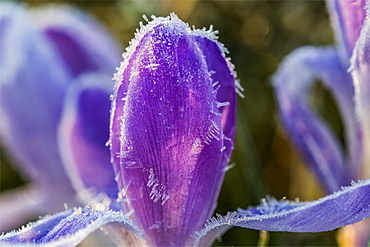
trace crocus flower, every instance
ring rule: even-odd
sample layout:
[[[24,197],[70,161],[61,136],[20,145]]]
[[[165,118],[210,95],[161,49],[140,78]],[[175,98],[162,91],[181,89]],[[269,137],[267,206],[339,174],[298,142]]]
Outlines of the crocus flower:
[[[341,187],[349,185],[352,180],[365,179],[370,177],[370,63],[370,1],[366,0],[355,1],[351,0],[328,0],[327,3],[338,43],[337,47],[306,47],[298,49],[287,57],[274,77],[275,92],[279,107],[281,118],[286,130],[292,141],[296,146],[307,163],[313,171],[327,193],[331,193]],[[349,151],[344,151],[330,129],[310,108],[308,102],[308,91],[314,83],[316,79],[320,79],[334,97],[341,115],[345,129],[345,140]],[[369,240],[370,228],[368,222],[363,224],[361,236],[357,236],[354,245],[364,245]]]
[[[79,205],[75,198],[75,194],[65,170],[59,150],[57,133],[61,117],[63,103],[68,91],[81,81],[80,77],[87,73],[110,74],[114,72],[114,66],[120,59],[118,47],[107,33],[92,19],[79,11],[68,7],[49,7],[28,12],[23,6],[13,3],[0,3],[0,26],[1,30],[0,39],[0,72],[1,76],[0,85],[1,94],[0,113],[1,119],[0,130],[2,145],[16,161],[19,170],[26,181],[31,181],[31,187],[24,190],[12,191],[1,195],[0,213],[1,223],[0,231],[9,230],[27,222],[31,218],[37,218],[40,214],[55,213],[64,209],[64,203],[70,206]],[[108,76],[104,83],[111,82]]]
[[[88,234],[101,226],[116,244],[132,246],[166,246],[209,245],[232,225],[270,231],[314,232],[326,231],[362,220],[370,215],[370,180],[362,181],[317,201],[305,203],[301,202],[280,201],[270,198],[263,200],[259,206],[211,218],[233,147],[235,124],[236,92],[239,88],[232,65],[225,56],[226,48],[216,40],[216,32],[192,29],[174,14],[165,18],[155,18],[139,30],[124,55],[124,59],[115,77],[116,81],[112,98],[109,145],[115,176],[110,182],[105,176],[101,184],[101,170],[110,169],[110,164],[104,163],[94,172],[81,163],[94,161],[92,157],[83,157],[83,153],[92,156],[97,147],[88,137],[99,135],[100,127],[105,125],[97,114],[105,115],[104,111],[94,111],[95,107],[104,101],[104,95],[97,89],[85,90],[83,85],[74,92],[76,100],[66,106],[64,123],[69,123],[59,131],[65,135],[64,143],[79,143],[65,151],[76,166],[73,170],[75,183],[83,187],[94,187],[95,192],[84,197],[93,207],[72,209],[44,218],[18,231],[11,232],[1,236],[0,241],[2,245],[14,244],[28,246],[39,244],[46,246],[72,246],[77,244]],[[81,119],[80,114],[84,108],[88,116],[86,121]]]

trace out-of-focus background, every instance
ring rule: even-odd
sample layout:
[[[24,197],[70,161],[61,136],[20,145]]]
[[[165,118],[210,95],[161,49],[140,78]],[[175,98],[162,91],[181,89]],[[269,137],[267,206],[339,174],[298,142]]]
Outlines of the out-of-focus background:
[[[245,99],[238,98],[238,115],[236,143],[232,161],[235,166],[227,173],[218,203],[217,213],[224,214],[229,211],[258,204],[260,199],[268,194],[277,198],[308,200],[314,200],[324,195],[317,183],[287,139],[279,121],[274,98],[271,77],[284,57],[300,46],[321,46],[334,44],[333,35],[324,1],[316,0],[304,0],[208,1],[186,0],[180,1],[81,1],[54,2],[58,4],[68,4],[85,10],[103,24],[121,44],[123,50],[128,44],[140,22],[145,22],[141,15],[166,16],[173,11],[184,21],[198,28],[213,26],[219,33],[219,39],[230,51],[229,56],[234,64],[244,91]],[[313,234],[270,233],[269,246],[336,246],[336,231]],[[330,95],[318,82],[312,93],[312,105],[332,127],[341,139],[342,125],[335,106]],[[233,228],[220,239],[214,246],[256,246],[260,232],[247,229]],[[0,190],[5,191],[21,185],[25,183],[10,166],[11,160],[1,149],[1,166]],[[23,1],[31,8],[54,3],[51,1],[31,1]]]

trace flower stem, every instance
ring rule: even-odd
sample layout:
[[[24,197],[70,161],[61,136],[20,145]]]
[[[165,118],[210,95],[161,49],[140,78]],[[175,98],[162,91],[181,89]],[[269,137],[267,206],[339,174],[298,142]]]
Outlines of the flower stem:
[[[264,247],[268,246],[269,237],[269,233],[266,231],[260,231],[260,234],[258,244],[257,246],[260,247]]]

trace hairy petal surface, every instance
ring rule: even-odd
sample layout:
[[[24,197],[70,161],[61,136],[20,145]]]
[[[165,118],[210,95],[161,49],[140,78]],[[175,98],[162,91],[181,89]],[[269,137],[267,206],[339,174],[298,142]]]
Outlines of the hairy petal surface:
[[[59,130],[59,143],[60,151],[73,185],[81,198],[95,208],[101,209],[109,207],[115,209],[121,209],[116,203],[118,190],[112,165],[110,161],[110,152],[106,144],[109,138],[109,124],[111,84],[111,75],[103,73],[85,73],[74,81],[68,91],[66,96],[65,105]]]
[[[98,211],[92,210],[88,205],[88,207],[69,210],[53,215],[43,217],[38,221],[20,229],[0,236],[0,242],[1,246],[44,246],[75,246],[83,240],[86,236],[107,223],[116,222],[115,225],[119,225],[131,231],[138,237],[143,234],[133,223],[129,214],[125,214],[108,210],[104,211]]]
[[[201,228],[207,218],[211,215],[228,162],[231,148],[234,135],[235,113],[235,91],[228,92],[229,86],[234,87],[233,73],[223,57],[224,61],[209,62],[215,69],[213,74],[208,67],[205,50],[223,55],[220,46],[211,45],[213,33],[204,31],[196,33],[174,15],[167,18],[156,18],[137,33],[124,57],[124,61],[116,77],[117,81],[114,98],[111,122],[111,150],[119,191],[119,198],[126,210],[134,209],[133,219],[144,231],[149,245],[189,245],[189,236]],[[230,111],[229,119],[223,119],[221,107],[228,105],[232,108],[224,112]],[[224,73],[226,70],[225,81],[215,83],[211,75],[224,80],[218,73]],[[224,90],[220,94],[225,96],[223,100],[229,102],[225,105],[216,97],[217,93]],[[223,135],[223,130],[228,132],[229,136]],[[203,42],[201,38],[210,39]],[[229,85],[224,88],[222,84]],[[197,35],[201,32],[203,36]]]
[[[252,207],[246,210],[239,210],[235,212],[230,212],[225,216],[217,216],[217,218],[212,218],[204,228],[197,233],[196,246],[201,240],[201,238],[209,232],[215,230],[219,231],[219,228],[228,227],[231,225],[259,230],[270,231],[309,232],[315,232],[328,231],[363,220],[370,217],[370,178],[352,185],[332,194],[312,202],[294,202],[286,200],[279,201],[272,198],[262,200],[262,204],[256,207]]]
[[[361,136],[355,116],[353,97],[354,91],[351,77],[341,65],[337,51],[332,48],[323,48],[305,47],[297,50],[287,57],[273,79],[275,88],[276,98],[279,105],[280,115],[286,130],[306,161],[311,167],[328,192],[332,192],[338,190],[341,186],[350,184],[351,179],[359,178],[362,151]],[[329,128],[308,106],[308,100],[309,90],[316,79],[320,79],[333,95],[340,110],[342,118],[346,128],[346,139],[349,144],[349,154],[346,156]]]

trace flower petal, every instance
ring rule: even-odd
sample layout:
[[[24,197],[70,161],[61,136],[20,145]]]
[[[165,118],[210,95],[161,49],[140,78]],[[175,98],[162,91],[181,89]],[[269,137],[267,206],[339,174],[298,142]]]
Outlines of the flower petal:
[[[328,231],[363,220],[370,217],[370,179],[360,182],[349,187],[342,188],[342,190],[312,202],[294,202],[285,200],[279,201],[273,198],[263,199],[261,205],[244,210],[239,210],[235,212],[230,212],[225,216],[217,216],[217,218],[212,218],[204,228],[197,233],[196,244],[209,232],[218,228],[229,227],[230,225],[237,226],[259,230],[270,231],[307,232],[317,232]]]
[[[1,246],[34,246],[42,244],[42,246],[75,246],[83,240],[86,236],[105,224],[112,222],[118,222],[120,227],[124,227],[138,237],[142,235],[142,233],[133,223],[129,214],[124,215],[124,213],[107,210],[109,211],[95,211],[88,207],[70,210],[69,210],[53,215],[44,217],[38,221],[27,226],[17,231],[10,232],[0,236],[0,240]]]
[[[368,3],[367,12],[367,16],[359,38],[354,49],[353,55],[351,59],[351,74],[353,78],[355,90],[355,94],[356,112],[361,125],[361,127],[363,134],[363,140],[364,150],[367,150],[364,154],[363,167],[362,174],[363,178],[370,178],[370,153],[368,150],[370,150],[370,3]]]
[[[114,173],[112,165],[110,161],[110,152],[106,144],[109,138],[109,123],[111,86],[111,75],[103,73],[85,73],[74,81],[68,91],[65,102],[66,102],[59,130],[59,145],[61,154],[72,182],[80,197],[95,208],[102,209],[108,207],[115,209],[121,208],[116,203],[118,191]]]
[[[328,192],[334,191],[344,185],[348,185],[351,180],[358,178],[360,161],[362,153],[362,149],[359,131],[354,112],[353,91],[353,87],[351,77],[342,66],[336,50],[331,48],[321,48],[307,47],[299,49],[286,58],[279,70],[273,78],[276,96],[279,106],[281,118],[290,137],[301,153],[301,154],[314,171]],[[326,87],[332,92],[342,115],[342,118],[346,128],[346,139],[349,144],[349,152],[347,160],[337,141],[327,125],[312,112],[308,105],[308,90],[311,86],[316,78],[321,79]],[[344,164],[351,170],[347,171]]]
[[[61,5],[55,6],[51,6],[40,8],[31,13],[35,24],[38,30],[45,35],[54,47],[67,69],[73,77],[77,77],[79,74],[101,70],[113,74],[117,65],[120,61],[122,52],[115,41],[111,37],[102,26],[90,17],[79,10],[66,6]]]
[[[200,228],[212,212],[226,168],[232,144],[225,145],[227,137],[233,141],[235,119],[232,118],[236,109],[230,109],[230,120],[222,119],[221,106],[216,96],[217,92],[217,83],[212,82],[211,71],[207,64],[207,53],[201,49],[210,49],[210,53],[219,53],[214,56],[225,60],[219,46],[206,47],[213,41],[210,33],[204,30],[201,37],[208,38],[203,47],[200,46],[199,31],[193,31],[174,15],[168,18],[157,18],[139,31],[124,57],[124,61],[118,74],[111,119],[111,149],[115,171],[117,175],[121,199],[126,210],[134,209],[134,220],[145,232],[149,245],[186,245],[190,235]],[[225,77],[227,81],[222,81],[219,85],[234,85],[233,73],[225,62],[213,64],[216,77],[222,79],[217,73],[227,73]],[[230,93],[226,90],[220,94],[225,96],[223,100],[229,102],[231,108],[235,107],[235,89]],[[225,137],[222,130],[227,130],[230,135]]]

